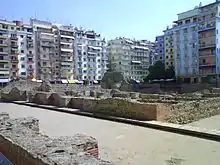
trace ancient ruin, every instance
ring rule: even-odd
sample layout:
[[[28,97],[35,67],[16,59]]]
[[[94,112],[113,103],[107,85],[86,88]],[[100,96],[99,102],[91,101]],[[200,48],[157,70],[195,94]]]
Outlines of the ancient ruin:
[[[78,134],[72,137],[67,137],[51,138],[47,136],[40,133],[39,126],[39,122],[37,119],[30,117],[26,118],[10,119],[8,113],[0,114],[0,125],[1,123],[0,132],[0,150],[13,164],[20,165],[30,165],[34,164],[43,165],[48,165],[79,164],[104,165],[113,165],[113,163],[109,162],[99,159],[98,143],[94,138],[89,136]]]

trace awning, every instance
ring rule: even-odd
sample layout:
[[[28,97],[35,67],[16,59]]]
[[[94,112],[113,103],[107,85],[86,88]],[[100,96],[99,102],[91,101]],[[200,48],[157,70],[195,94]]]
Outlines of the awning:
[[[98,84],[98,81],[96,80],[92,81],[96,84]]]
[[[0,83],[5,83],[9,82],[9,79],[0,79]]]
[[[37,80],[35,78],[32,78],[31,82],[32,81],[36,82]]]
[[[68,82],[68,81],[63,79],[63,80],[60,81],[64,84],[67,84]]]
[[[77,83],[78,83],[78,80],[68,80],[68,83],[72,84]]]

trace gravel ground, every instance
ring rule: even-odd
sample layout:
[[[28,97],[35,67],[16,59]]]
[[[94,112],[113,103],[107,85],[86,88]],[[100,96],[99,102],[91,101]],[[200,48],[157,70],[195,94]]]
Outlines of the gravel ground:
[[[79,133],[90,135],[98,139],[101,152],[101,157],[104,159],[111,160],[118,165],[191,165],[219,165],[220,159],[220,143],[186,136],[169,133],[135,126],[90,118],[68,114],[49,111],[43,109],[35,108],[7,103],[0,103],[0,112],[8,112],[11,117],[19,117],[32,116],[38,118],[40,121],[40,128],[42,132],[54,137],[61,136],[70,136]]]

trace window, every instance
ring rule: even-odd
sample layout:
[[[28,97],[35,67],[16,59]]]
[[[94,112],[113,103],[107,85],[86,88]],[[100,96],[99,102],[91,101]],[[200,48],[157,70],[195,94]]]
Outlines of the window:
[[[19,36],[22,38],[25,36],[21,35]]]
[[[24,76],[26,75],[26,72],[21,72],[21,75]]]
[[[11,30],[14,30],[14,27],[11,27]]]
[[[23,61],[26,59],[23,57],[21,57],[20,60]]]
[[[48,64],[45,62],[43,62],[43,66],[46,66]]]
[[[24,50],[21,50],[21,53],[24,53]]]
[[[21,68],[25,68],[25,65],[23,64],[22,63]]]
[[[24,44],[24,42],[22,42],[21,41],[20,46],[23,46]]]

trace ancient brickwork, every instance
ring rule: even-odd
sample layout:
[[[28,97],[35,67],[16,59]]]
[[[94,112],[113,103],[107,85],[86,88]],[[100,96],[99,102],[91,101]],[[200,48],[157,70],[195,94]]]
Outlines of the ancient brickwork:
[[[113,165],[113,163],[104,161],[99,159],[98,152],[98,145],[96,140],[92,137],[87,136],[79,134],[72,137],[61,137],[53,139],[45,135],[39,134],[38,120],[34,118],[9,119],[9,116],[6,114],[0,114],[0,125],[1,123],[0,132],[0,152],[8,158],[13,164],[20,165],[49,165],[80,164],[103,165]]]

